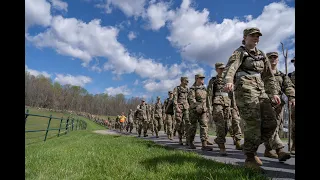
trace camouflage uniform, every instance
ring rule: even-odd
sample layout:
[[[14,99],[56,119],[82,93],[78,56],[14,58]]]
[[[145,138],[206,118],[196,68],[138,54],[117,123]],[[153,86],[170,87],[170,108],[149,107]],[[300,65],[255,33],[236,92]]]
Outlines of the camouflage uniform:
[[[134,114],[132,110],[130,108],[130,111],[128,115],[128,119],[126,129],[126,131],[131,133],[133,128],[133,122]]]
[[[275,105],[274,108],[275,114],[276,112],[277,127],[274,133],[269,141],[264,143],[265,147],[266,147],[264,155],[267,157],[276,158],[277,158],[281,161],[285,161],[285,160],[290,158],[290,154],[283,152],[279,155],[279,153],[275,154],[271,152],[273,146],[277,151],[284,148],[284,146],[280,138],[279,137],[279,130],[283,123],[283,117],[284,105],[286,104],[284,100],[281,100],[281,104],[279,105]],[[273,72],[274,76],[278,84],[279,85],[277,90],[280,97],[284,94],[287,96],[289,101],[290,101],[295,98],[295,94],[294,85],[289,78],[289,77],[277,69]],[[269,59],[272,55],[278,57],[278,53],[276,52],[271,52],[266,54]],[[270,94],[268,90],[265,93]]]
[[[164,104],[166,103],[163,103],[162,108],[162,119],[164,131],[166,134],[167,130],[167,124],[166,119],[165,108]]]
[[[147,107],[147,111],[148,125],[148,130],[149,128],[153,137],[154,134],[154,130],[153,115],[153,108],[151,104],[148,104]]]
[[[189,89],[188,87],[178,86],[174,88],[173,93],[173,100],[175,111],[175,118],[176,124],[175,129],[177,130],[179,138],[179,144],[182,145],[183,145],[182,141],[182,137],[183,137],[185,131],[188,131],[189,128],[191,123],[190,124],[189,115],[189,110],[188,95]],[[188,144],[188,133],[186,133],[186,144]],[[181,77],[181,81],[184,80],[188,80],[188,78],[186,77]],[[177,108],[179,108],[181,112],[177,112]]]
[[[241,46],[233,52],[223,73],[225,83],[234,83],[234,77],[236,77],[235,84],[235,90],[236,102],[240,113],[240,117],[244,120],[246,125],[244,131],[244,142],[243,149],[247,157],[245,164],[246,166],[260,169],[259,166],[263,164],[256,155],[257,149],[261,143],[269,141],[273,134],[277,126],[275,113],[271,105],[271,101],[265,91],[268,90],[273,95],[277,95],[277,83],[272,73],[269,60],[263,52],[255,47],[254,49],[248,50],[243,46]],[[256,34],[262,35],[258,28],[248,28],[243,31],[244,37],[247,37],[252,34]]]
[[[231,101],[229,97],[229,94],[223,90],[224,86],[223,79],[218,74],[216,77],[212,77],[209,82],[208,85],[209,106],[212,113],[212,118],[216,125],[216,133],[217,137],[214,140],[218,145],[220,149],[220,153],[224,155],[226,154],[225,149],[226,136],[228,131],[228,122],[231,117],[229,116],[231,115],[230,110]],[[216,63],[215,66],[216,69],[220,68],[224,68],[224,64],[222,63]]]
[[[209,121],[208,105],[207,103],[208,99],[206,87],[203,85],[197,86],[195,81],[195,83],[190,87],[188,95],[188,99],[190,107],[189,112],[190,110],[190,116],[189,116],[191,124],[189,128],[188,137],[189,135],[189,145],[191,149],[195,149],[194,143],[194,139],[196,134],[197,124],[199,121],[200,131],[200,137],[202,144],[202,149],[205,150],[213,150],[207,146],[208,132],[208,119]],[[196,81],[199,78],[205,78],[205,76],[201,74],[196,74],[195,77]]]
[[[172,122],[174,117],[174,113],[172,112],[168,113],[165,111],[169,108],[167,107],[171,105],[169,104],[174,102],[171,101],[173,100],[169,95],[169,99],[168,97],[164,102],[164,106],[166,119],[166,126],[168,127],[166,127],[168,138],[172,140],[173,133],[172,130]],[[169,91],[168,94],[172,94],[172,91]]]
[[[294,154],[295,154],[295,107],[292,107],[291,110],[291,121],[292,119],[291,123],[292,121],[291,128],[291,138],[293,142],[291,149],[291,153]],[[292,71],[294,72],[288,74],[290,78],[292,83],[295,85],[295,71]],[[290,61],[293,63],[295,63],[295,57]]]
[[[138,131],[138,135],[140,138],[141,134],[142,129],[143,129],[144,137],[145,137],[149,136],[147,134],[148,126],[147,109],[147,105],[145,104],[141,104],[137,106],[137,115]]]
[[[161,126],[162,114],[162,105],[161,100],[160,102],[156,102],[154,106],[154,119],[155,123],[154,121],[155,126],[159,132],[161,130]],[[160,100],[160,98],[158,95],[157,99]]]

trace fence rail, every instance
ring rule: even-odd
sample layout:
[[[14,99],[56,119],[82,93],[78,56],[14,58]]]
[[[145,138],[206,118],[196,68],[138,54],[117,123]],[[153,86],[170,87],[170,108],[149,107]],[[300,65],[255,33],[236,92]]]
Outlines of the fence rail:
[[[27,125],[27,120],[29,116],[33,116],[38,117],[48,118],[48,123],[46,129],[32,130],[25,130],[25,133],[40,132],[46,132],[44,136],[44,140],[42,140],[46,142],[49,131],[58,131],[57,136],[58,138],[62,133],[66,134],[70,131],[81,130],[85,130],[87,127],[87,123],[84,121],[80,119],[76,119],[73,117],[67,117],[66,119],[62,117],[61,118],[53,117],[52,115],[48,116],[41,115],[37,114],[30,114],[28,108],[25,113],[25,129]],[[59,120],[59,128],[54,128],[50,127],[52,120]],[[63,132],[60,131],[64,130],[63,131]],[[36,124],[31,124],[34,125]]]

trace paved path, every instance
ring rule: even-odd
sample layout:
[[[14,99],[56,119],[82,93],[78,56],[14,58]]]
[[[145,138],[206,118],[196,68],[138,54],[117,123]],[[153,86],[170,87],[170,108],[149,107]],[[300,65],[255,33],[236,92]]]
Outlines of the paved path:
[[[219,155],[219,149],[217,144],[212,145],[214,151],[201,151],[201,142],[198,133],[195,138],[195,144],[197,148],[196,150],[192,150],[187,148],[187,146],[178,145],[178,138],[176,137],[172,140],[167,139],[167,137],[162,130],[159,132],[159,138],[155,138],[155,137],[150,135],[150,133],[148,137],[139,137],[147,140],[152,140],[158,144],[167,146],[172,147],[178,149],[189,151],[193,151],[199,154],[205,158],[225,163],[228,163],[236,165],[243,165],[245,160],[245,156],[243,152],[235,149],[232,138],[227,137],[226,150],[229,156],[223,157]],[[264,169],[267,176],[275,180],[290,180],[295,179],[295,157],[296,156],[292,155],[291,159],[290,159],[283,163],[281,163],[276,159],[269,158],[263,157],[264,149],[265,151],[264,145],[260,145],[258,151],[258,155],[261,160],[263,164],[262,168]],[[108,134],[113,134],[120,135],[118,134],[133,136],[138,137],[136,133],[129,134],[127,133],[120,133],[119,131],[111,130],[99,130],[95,133]],[[209,139],[212,143],[215,136],[209,136]],[[286,145],[285,150],[288,150]]]

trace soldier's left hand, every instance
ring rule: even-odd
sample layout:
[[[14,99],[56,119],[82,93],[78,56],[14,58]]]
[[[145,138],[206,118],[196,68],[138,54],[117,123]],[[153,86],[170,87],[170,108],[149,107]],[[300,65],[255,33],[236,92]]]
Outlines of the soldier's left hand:
[[[276,104],[279,105],[281,102],[280,97],[277,95],[273,95],[273,98]]]
[[[296,106],[295,105],[295,99],[291,99],[293,100],[289,100],[291,101],[289,102],[292,107]]]

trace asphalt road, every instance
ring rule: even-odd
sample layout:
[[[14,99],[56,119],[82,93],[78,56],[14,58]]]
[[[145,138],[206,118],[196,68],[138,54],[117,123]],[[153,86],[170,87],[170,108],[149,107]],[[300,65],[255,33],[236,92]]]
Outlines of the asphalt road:
[[[213,147],[213,151],[201,151],[201,142],[198,133],[195,138],[195,144],[197,149],[193,150],[189,149],[184,145],[178,145],[178,136],[174,137],[173,140],[169,140],[162,130],[159,132],[159,138],[155,138],[155,136],[151,136],[151,134],[147,137],[140,137],[140,138],[153,141],[158,144],[167,146],[182,150],[193,151],[199,154],[205,158],[221,162],[226,163],[237,165],[243,165],[246,157],[242,151],[235,149],[232,138],[228,137],[227,136],[226,149],[228,155],[226,157],[220,156],[219,151],[218,145],[214,143],[211,147]],[[264,171],[267,176],[273,179],[278,180],[290,180],[295,179],[295,156],[291,154],[291,159],[281,163],[276,159],[269,158],[263,157],[264,149],[265,151],[264,145],[260,145],[258,152],[258,156],[263,163],[262,168],[266,171]],[[106,134],[120,134],[133,136],[137,136],[134,129],[132,134],[126,133],[121,133],[116,130],[98,130],[97,133]],[[216,136],[209,136],[209,139],[212,143],[215,137]],[[287,143],[285,149],[288,150]]]

